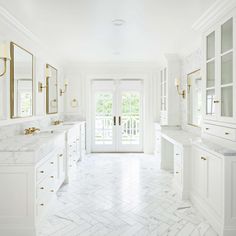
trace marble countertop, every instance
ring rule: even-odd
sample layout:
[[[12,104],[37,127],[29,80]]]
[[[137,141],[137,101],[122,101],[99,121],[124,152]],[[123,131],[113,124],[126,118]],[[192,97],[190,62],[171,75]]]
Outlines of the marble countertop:
[[[65,124],[60,125],[56,126],[52,125],[41,131],[33,135],[18,135],[11,137],[0,139],[0,163],[19,164],[36,163],[44,157],[58,145],[58,143],[61,143],[65,142],[65,133],[72,128],[77,124],[82,122],[65,122]]]
[[[200,139],[198,138],[200,137],[196,135],[186,131],[180,130],[176,130],[172,129],[174,130],[163,130],[161,133],[162,137],[173,143],[176,143],[185,146],[190,146],[194,140]]]
[[[193,142],[193,145],[197,146],[206,150],[207,151],[214,152],[221,155],[226,156],[233,157],[231,156],[236,156],[236,150],[229,149],[225,147],[223,147],[216,143],[213,143],[209,141],[204,139],[200,139]]]

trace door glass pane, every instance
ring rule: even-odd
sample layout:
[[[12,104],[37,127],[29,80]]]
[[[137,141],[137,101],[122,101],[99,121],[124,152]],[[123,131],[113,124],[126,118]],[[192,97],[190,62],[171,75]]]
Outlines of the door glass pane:
[[[212,32],[211,34],[207,36],[207,60],[209,60],[215,57],[215,32]]]
[[[216,62],[212,61],[208,63],[207,64],[207,88],[214,87],[215,85],[215,63]]]
[[[226,23],[221,26],[221,52],[223,53],[231,49],[232,49],[233,45],[233,20],[231,17],[231,19],[226,22]]]
[[[223,87],[221,90],[221,114],[222,116],[231,117],[233,116],[233,87],[231,86],[227,86],[229,87]]]
[[[112,143],[113,123],[113,97],[112,93],[108,92],[97,92],[95,96],[95,144],[100,144],[111,145]]]
[[[207,115],[211,115],[215,114],[215,107],[214,103],[215,97],[215,90],[213,89],[209,90],[207,90],[206,95],[206,113]]]
[[[232,83],[233,79],[233,54],[231,53],[229,53],[227,54],[223,56],[222,55],[221,64],[221,83],[222,85]]]
[[[125,145],[132,144],[137,144],[137,146],[140,142],[140,93],[138,92],[126,92],[122,93],[122,104],[121,129],[122,135],[121,139],[121,143]]]

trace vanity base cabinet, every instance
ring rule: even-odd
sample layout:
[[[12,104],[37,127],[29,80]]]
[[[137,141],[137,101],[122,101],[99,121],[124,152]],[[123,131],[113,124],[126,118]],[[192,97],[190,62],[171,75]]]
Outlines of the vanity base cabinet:
[[[190,154],[189,147],[184,147],[180,145],[175,144],[174,147],[174,186],[178,193],[181,199],[189,199],[190,187],[189,188],[190,184],[189,177],[188,177],[190,172],[189,168],[190,164]]]
[[[64,182],[65,178],[65,149],[64,147],[65,143],[60,143],[62,144],[52,151],[38,163],[36,165],[30,164],[0,164],[0,184],[1,188],[0,201],[0,235],[9,236],[36,236],[37,228],[42,218],[52,205],[56,192]]]
[[[236,165],[236,158],[234,157],[219,155],[207,151],[196,146],[193,146],[192,151],[192,176],[191,180],[192,184],[191,195],[191,200],[195,206],[199,209],[220,235],[225,236],[232,236],[236,235]]]
[[[82,122],[80,125],[80,152],[81,160],[86,154],[86,122]]]

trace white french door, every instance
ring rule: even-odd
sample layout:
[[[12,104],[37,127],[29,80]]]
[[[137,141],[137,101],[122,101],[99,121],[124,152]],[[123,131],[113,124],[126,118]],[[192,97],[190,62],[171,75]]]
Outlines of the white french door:
[[[92,84],[92,152],[143,152],[143,140],[142,119],[143,117],[142,113],[143,109],[142,88],[142,80],[93,80]]]

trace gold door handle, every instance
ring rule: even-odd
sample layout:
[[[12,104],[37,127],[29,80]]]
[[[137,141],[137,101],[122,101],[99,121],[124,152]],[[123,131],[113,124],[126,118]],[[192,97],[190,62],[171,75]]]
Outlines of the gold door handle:
[[[115,127],[116,125],[116,116],[113,117],[113,123]]]
[[[119,125],[121,125],[121,116],[119,116]]]

